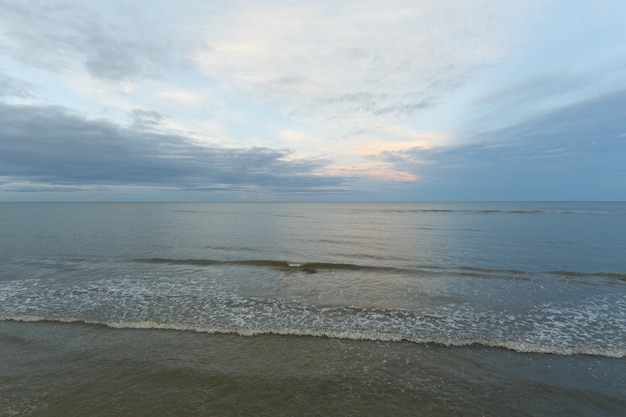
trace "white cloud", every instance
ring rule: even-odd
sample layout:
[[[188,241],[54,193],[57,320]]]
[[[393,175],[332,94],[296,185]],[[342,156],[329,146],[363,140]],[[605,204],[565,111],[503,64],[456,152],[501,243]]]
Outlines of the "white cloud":
[[[416,180],[417,176],[401,171],[394,171],[390,165],[368,158],[385,151],[399,151],[417,147],[442,146],[451,142],[451,135],[438,132],[423,133],[431,129],[425,116],[450,100],[459,89],[473,78],[477,72],[502,60],[520,43],[520,27],[527,21],[534,2],[513,1],[501,3],[480,0],[464,1],[410,1],[392,0],[387,2],[371,1],[322,1],[313,3],[270,1],[258,6],[245,2],[236,2],[213,13],[196,32],[209,47],[195,54],[196,64],[223,89],[252,101],[279,108],[287,126],[276,132],[274,140],[292,149],[299,155],[330,157],[334,162],[332,172],[349,170],[354,174],[399,181]]]
[[[413,113],[438,104],[469,78],[477,69],[495,62],[508,52],[516,37],[515,26],[525,7],[521,2],[496,3],[484,1],[402,1],[378,2],[347,1],[304,3],[265,2],[259,8],[241,3],[212,18],[200,34],[212,48],[196,54],[197,63],[210,75],[245,93],[264,99],[278,101],[285,112],[313,114],[326,118],[340,112],[350,112],[345,116],[363,120],[375,116],[385,118]]]
[[[156,93],[156,97],[171,100],[183,103],[198,103],[201,99],[200,95],[197,92],[181,90],[167,90]]]

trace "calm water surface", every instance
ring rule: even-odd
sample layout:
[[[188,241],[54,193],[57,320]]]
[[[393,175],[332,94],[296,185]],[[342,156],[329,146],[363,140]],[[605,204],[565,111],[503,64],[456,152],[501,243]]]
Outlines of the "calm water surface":
[[[0,358],[0,415],[64,416],[73,415],[495,415],[621,415],[626,406],[626,203],[203,203],[17,204],[0,204]]]

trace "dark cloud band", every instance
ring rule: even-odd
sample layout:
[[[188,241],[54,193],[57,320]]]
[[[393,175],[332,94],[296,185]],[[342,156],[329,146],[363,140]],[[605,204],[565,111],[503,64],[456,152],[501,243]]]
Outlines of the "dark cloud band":
[[[0,104],[0,176],[34,182],[61,185],[80,185],[84,184],[173,186],[185,189],[199,189],[255,187],[274,191],[336,189],[346,182],[346,178],[319,174],[327,162],[314,159],[291,159],[289,150],[262,148],[230,148],[203,146],[185,137],[172,134],[162,134],[119,126],[107,120],[88,120],[60,106],[23,106]]]

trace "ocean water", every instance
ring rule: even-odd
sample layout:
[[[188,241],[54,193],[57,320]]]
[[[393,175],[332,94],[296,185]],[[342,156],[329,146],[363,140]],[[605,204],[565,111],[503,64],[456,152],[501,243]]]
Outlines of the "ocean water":
[[[0,416],[285,416],[290,415],[423,416],[621,416],[626,408],[626,203],[504,203],[0,203]]]

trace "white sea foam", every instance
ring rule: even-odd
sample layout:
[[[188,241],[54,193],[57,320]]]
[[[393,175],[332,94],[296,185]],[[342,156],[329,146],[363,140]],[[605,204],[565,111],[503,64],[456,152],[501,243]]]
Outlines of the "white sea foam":
[[[482,337],[472,338],[458,338],[446,336],[425,336],[386,332],[348,329],[307,328],[299,327],[261,327],[257,328],[233,326],[223,326],[206,324],[165,322],[152,320],[100,320],[84,318],[41,316],[29,315],[0,316],[0,321],[78,323],[93,325],[103,325],[111,328],[122,329],[190,331],[201,333],[220,334],[233,334],[249,337],[264,335],[302,336],[335,338],[353,340],[361,340],[391,342],[410,342],[418,344],[437,344],[452,347],[459,347],[476,345],[513,350],[522,353],[540,353],[560,355],[589,355],[616,358],[626,357],[626,347],[610,347],[595,345],[562,345],[546,342],[529,341]]]
[[[478,282],[474,276],[459,275],[455,283],[471,280],[470,288],[480,295],[472,295],[439,297],[440,287],[433,286],[433,298],[404,301],[411,296],[409,284],[424,291],[430,280],[442,280],[441,275],[429,275],[427,279],[416,279],[394,282],[391,270],[360,270],[351,264],[319,263],[292,264],[290,270],[284,271],[284,263],[261,261],[240,264],[203,262],[199,264],[179,263],[158,258],[145,262],[118,262],[96,267],[57,260],[46,260],[41,263],[53,271],[62,270],[61,274],[42,275],[35,278],[0,281],[0,319],[19,321],[39,321],[78,322],[104,325],[115,328],[163,329],[246,335],[273,334],[383,341],[407,341],[417,343],[436,343],[449,346],[483,345],[527,352],[562,354],[583,354],[616,357],[626,357],[626,301],[619,291],[611,292],[602,287],[573,291],[577,298],[566,297],[574,284],[544,279],[538,287],[536,279],[520,281],[506,270],[466,269],[473,274],[489,274],[490,282]],[[368,294],[365,285],[367,279],[376,279],[383,284],[375,289],[396,285],[393,302],[383,305],[368,301],[381,293]],[[330,290],[350,292],[366,302],[349,304],[342,294],[339,303],[328,297],[315,297],[331,278]],[[503,296],[509,288],[519,290],[515,295],[525,301],[512,307],[494,298]],[[544,286],[563,292],[544,297]],[[323,271],[314,275],[304,273],[305,266]],[[310,291],[314,296],[298,296],[298,292]],[[622,280],[609,283],[621,289]],[[280,293],[276,288],[294,290]],[[462,291],[453,288],[448,294]],[[499,288],[501,281],[509,286]]]

